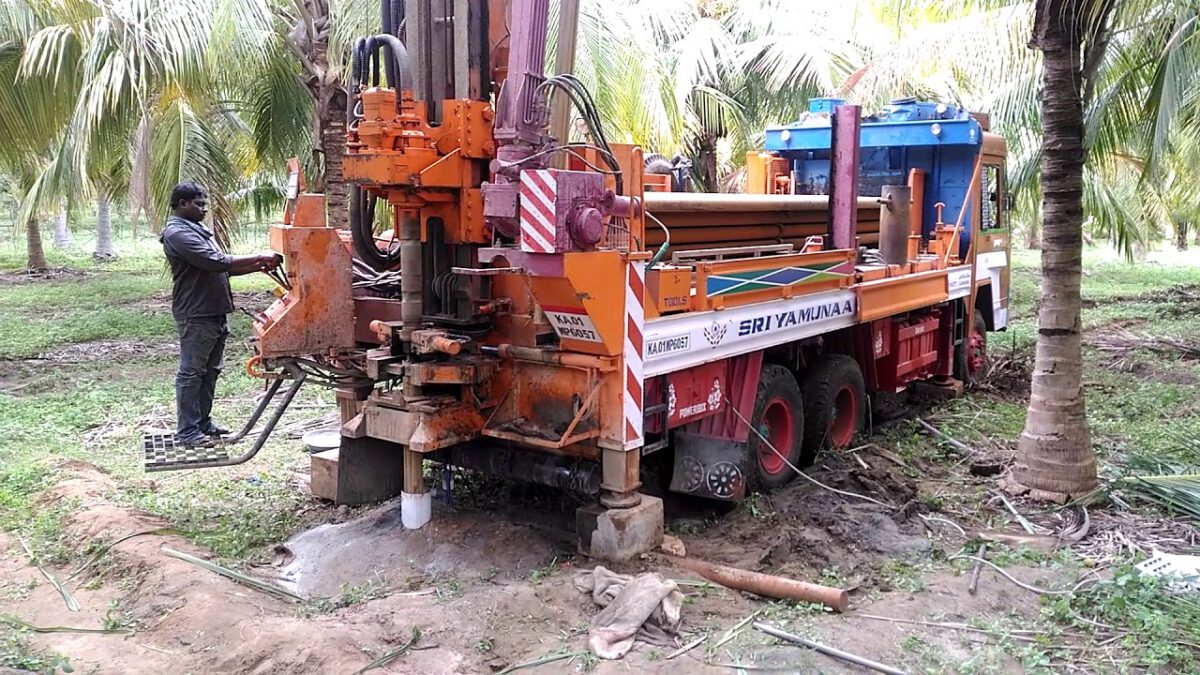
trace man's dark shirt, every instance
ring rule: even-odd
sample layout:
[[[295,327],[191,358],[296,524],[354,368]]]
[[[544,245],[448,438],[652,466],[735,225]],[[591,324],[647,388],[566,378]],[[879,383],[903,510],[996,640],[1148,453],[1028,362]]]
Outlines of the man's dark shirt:
[[[171,268],[173,280],[173,294],[172,313],[177,321],[195,317],[225,315],[233,312],[234,308],[228,273],[231,267],[232,257],[222,251],[212,232],[202,225],[172,215],[168,220],[160,238]]]

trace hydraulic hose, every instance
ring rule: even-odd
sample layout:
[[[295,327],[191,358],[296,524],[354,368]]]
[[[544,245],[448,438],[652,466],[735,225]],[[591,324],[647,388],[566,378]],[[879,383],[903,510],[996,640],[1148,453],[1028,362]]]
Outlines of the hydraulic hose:
[[[411,64],[407,50],[403,42],[392,34],[380,34],[372,38],[378,45],[386,48],[388,55],[385,65],[388,77],[388,85],[398,91],[410,90],[412,86]]]
[[[367,37],[365,49],[368,58],[370,78],[369,76],[368,86],[374,87],[378,87],[380,83],[380,66],[377,54],[378,52],[378,44],[374,37]]]
[[[373,231],[374,213],[373,204],[365,204],[364,188],[356,185],[351,187],[350,196],[350,227],[353,244],[356,252],[361,260],[375,271],[384,272],[394,267],[400,260],[400,252],[384,252],[376,245]]]
[[[387,32],[398,37],[404,22],[406,11],[404,4],[404,0],[390,0],[391,4],[391,17],[392,21],[391,30],[384,30]]]
[[[365,52],[365,39],[360,38],[355,41],[352,50],[352,62],[351,67],[350,90],[347,101],[346,120],[348,128],[355,122],[355,97],[361,89]]]

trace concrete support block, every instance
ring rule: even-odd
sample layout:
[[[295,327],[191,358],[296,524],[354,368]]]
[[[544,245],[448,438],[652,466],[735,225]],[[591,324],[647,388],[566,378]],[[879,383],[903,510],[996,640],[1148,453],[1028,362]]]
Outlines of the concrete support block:
[[[384,501],[395,497],[401,493],[404,485],[404,466],[401,446],[385,441],[369,438],[349,438],[342,436],[340,448],[311,455],[311,475],[310,488],[313,495],[339,504],[356,505]]]
[[[430,522],[432,513],[432,493],[412,494],[404,491],[401,495],[401,517],[403,526],[407,529],[419,529]]]
[[[596,503],[576,510],[576,527],[579,551],[586,556],[614,562],[625,562],[662,544],[664,532],[664,519],[663,502],[659,498],[642,495],[640,503],[630,508],[610,509]]]

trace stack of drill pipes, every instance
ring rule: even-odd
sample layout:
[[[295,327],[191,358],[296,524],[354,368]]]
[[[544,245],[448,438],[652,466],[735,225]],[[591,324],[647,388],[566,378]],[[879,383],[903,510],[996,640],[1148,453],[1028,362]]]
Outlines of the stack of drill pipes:
[[[671,213],[686,212],[709,213],[713,212],[814,211],[825,213],[829,207],[829,197],[822,195],[780,195],[667,192],[646,192],[645,197],[645,208],[657,214],[664,212]],[[875,199],[859,198],[859,209],[879,208]]]
[[[671,232],[671,250],[678,251],[718,247],[722,245],[752,246],[790,243],[801,249],[808,237],[826,234],[828,218],[828,197],[801,195],[745,195],[678,193],[646,193],[646,208],[664,223]],[[871,245],[878,241],[878,209],[874,200],[859,199],[860,243]],[[654,230],[646,232],[645,246],[650,249],[660,246],[665,239],[662,232]]]

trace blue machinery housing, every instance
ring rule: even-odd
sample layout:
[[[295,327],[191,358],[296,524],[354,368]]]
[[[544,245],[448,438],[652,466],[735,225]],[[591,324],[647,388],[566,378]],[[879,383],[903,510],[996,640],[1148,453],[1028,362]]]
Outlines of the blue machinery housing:
[[[943,202],[942,221],[951,224],[955,223],[966,199],[975,165],[982,148],[983,129],[965,110],[944,104],[901,100],[885,106],[882,113],[863,119],[860,137],[859,195],[878,198],[882,185],[907,185],[910,169],[922,169],[926,175],[923,209],[923,234],[929,238],[937,221],[936,203]],[[797,194],[829,194],[830,160],[832,141],[831,118],[834,108],[844,103],[841,99],[822,98],[810,100],[808,112],[792,125],[767,128],[765,150],[790,159]],[[968,204],[960,244],[960,255],[965,255],[969,247],[971,208]]]

